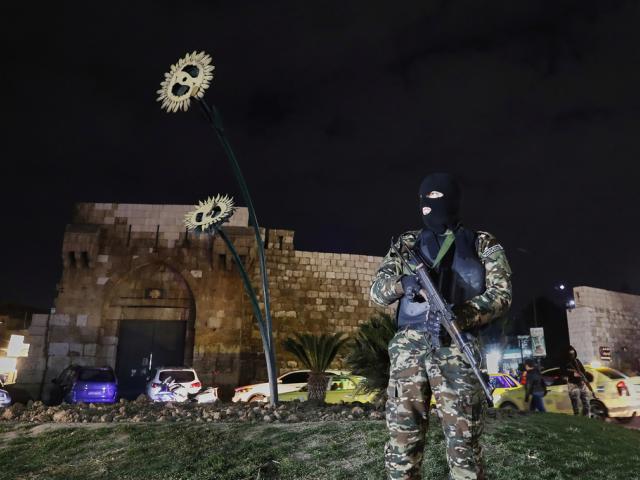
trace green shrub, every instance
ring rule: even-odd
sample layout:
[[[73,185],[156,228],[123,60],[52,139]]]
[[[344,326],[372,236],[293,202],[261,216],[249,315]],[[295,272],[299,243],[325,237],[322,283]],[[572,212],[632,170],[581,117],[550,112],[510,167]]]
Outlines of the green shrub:
[[[343,333],[337,333],[332,335],[328,334],[317,335],[307,334],[296,334],[296,339],[292,338],[287,338],[283,343],[283,348],[294,355],[310,372],[308,383],[308,400],[324,401],[328,380],[324,373],[328,368],[340,350],[348,340],[348,338],[343,338]]]
[[[390,360],[388,353],[388,345],[396,331],[395,319],[390,315],[385,313],[378,313],[367,322],[361,325],[351,345],[351,350],[346,359],[346,364],[353,374],[365,377],[366,381],[362,382],[361,386],[365,393],[379,392],[383,395],[386,390],[389,378]]]

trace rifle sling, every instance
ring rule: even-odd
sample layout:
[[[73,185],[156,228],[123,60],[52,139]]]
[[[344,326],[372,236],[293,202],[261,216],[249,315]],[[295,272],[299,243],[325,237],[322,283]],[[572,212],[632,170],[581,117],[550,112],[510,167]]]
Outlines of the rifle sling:
[[[452,231],[448,231],[445,239],[441,246],[437,255],[431,267],[432,269],[436,269],[444,257],[447,253],[454,242],[455,236]]]

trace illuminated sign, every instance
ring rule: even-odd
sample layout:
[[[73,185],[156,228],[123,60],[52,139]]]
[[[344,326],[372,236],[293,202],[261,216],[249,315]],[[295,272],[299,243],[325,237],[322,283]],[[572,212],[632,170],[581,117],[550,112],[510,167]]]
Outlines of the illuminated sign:
[[[600,346],[599,349],[599,355],[601,360],[606,361],[610,361],[611,359],[611,348],[607,346]]]
[[[546,357],[546,347],[544,335],[544,329],[541,327],[537,327],[535,328],[530,328],[531,341],[531,345],[532,353],[534,357]]]
[[[20,335],[11,335],[9,343],[7,350],[7,357],[28,357],[29,348],[30,344],[24,344],[24,336]]]

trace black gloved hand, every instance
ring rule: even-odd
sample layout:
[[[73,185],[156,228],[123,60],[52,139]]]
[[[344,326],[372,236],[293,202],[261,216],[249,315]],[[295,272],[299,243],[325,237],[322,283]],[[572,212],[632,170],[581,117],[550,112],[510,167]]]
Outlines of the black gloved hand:
[[[462,303],[464,304],[454,306],[453,309],[454,313],[456,316],[456,324],[461,332],[472,328],[476,326],[478,322],[478,310],[474,307],[466,303]]]
[[[421,288],[418,280],[416,275],[403,275],[400,280],[404,294],[408,297],[412,299],[418,294]]]

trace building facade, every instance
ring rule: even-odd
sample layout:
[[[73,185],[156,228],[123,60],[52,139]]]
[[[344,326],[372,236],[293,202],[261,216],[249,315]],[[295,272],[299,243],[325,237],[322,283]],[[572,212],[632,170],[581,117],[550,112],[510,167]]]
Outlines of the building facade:
[[[638,332],[640,332],[640,296],[583,286],[574,288],[574,295],[575,307],[567,311],[567,317],[570,341],[576,350],[580,359],[584,362],[598,362],[605,366],[610,366],[628,373],[633,373],[640,370],[640,342],[638,342]]]
[[[20,361],[18,381],[36,393],[69,364],[112,365],[124,386],[141,385],[150,367],[164,365],[189,365],[196,369],[204,383],[222,386],[227,395],[233,386],[267,379],[261,339],[250,303],[231,255],[222,239],[186,232],[183,219],[192,206],[82,203],[77,205],[72,223],[66,227],[62,251],[63,271],[54,308],[50,315],[34,315],[26,341],[31,344],[29,357]],[[343,332],[351,334],[379,309],[369,301],[369,285],[381,258],[372,256],[298,251],[294,247],[294,231],[263,228],[271,297],[271,309],[279,372],[298,367],[294,359],[282,351],[281,342],[296,332]],[[254,229],[249,226],[247,208],[239,208],[225,227],[247,269],[251,273],[256,291],[261,291]]]

